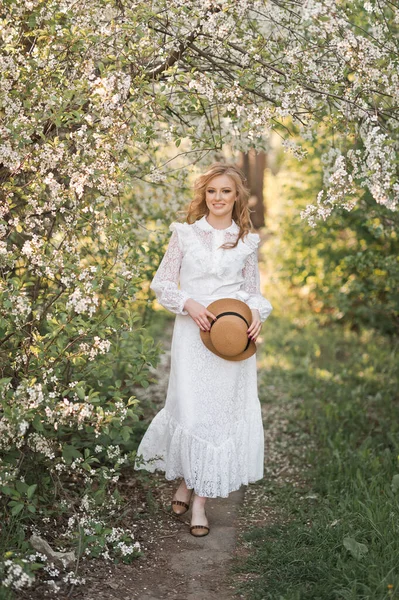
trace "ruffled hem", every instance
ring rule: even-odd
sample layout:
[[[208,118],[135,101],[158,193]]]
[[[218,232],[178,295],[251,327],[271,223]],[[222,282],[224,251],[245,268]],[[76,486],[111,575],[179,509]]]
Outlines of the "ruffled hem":
[[[164,471],[167,481],[183,477],[189,489],[193,489],[197,495],[207,497],[227,497],[230,493],[239,489],[243,485],[263,479],[264,445],[264,434],[260,408],[246,412],[243,419],[234,424],[232,435],[220,445],[215,445],[186,430],[163,408],[153,418],[138,448],[134,469],[144,469],[151,472],[158,470]]]

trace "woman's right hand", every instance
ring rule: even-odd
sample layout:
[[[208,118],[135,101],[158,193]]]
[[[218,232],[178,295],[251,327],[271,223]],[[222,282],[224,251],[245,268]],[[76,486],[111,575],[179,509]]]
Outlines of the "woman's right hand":
[[[209,316],[214,320],[216,320],[216,316],[212,313],[203,305],[191,298],[186,301],[184,305],[184,309],[200,328],[201,330],[206,331],[210,331],[211,325],[207,317]]]

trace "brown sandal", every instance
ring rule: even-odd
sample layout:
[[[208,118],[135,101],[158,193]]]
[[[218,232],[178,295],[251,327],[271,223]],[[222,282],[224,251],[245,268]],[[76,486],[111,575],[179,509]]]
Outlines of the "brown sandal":
[[[210,526],[200,525],[192,525],[190,528],[190,532],[192,536],[199,537],[203,537],[209,534],[210,530]],[[194,533],[194,530],[202,530],[199,532]],[[205,513],[205,517],[207,517],[206,512]]]
[[[171,504],[172,508],[172,511],[175,515],[180,516],[184,514],[188,511],[190,507],[189,503],[184,502],[182,501],[176,500],[172,500]],[[186,509],[182,511],[176,510],[178,511],[174,510],[174,506],[182,506]],[[189,502],[191,501],[193,491],[192,489]]]
[[[190,527],[190,534],[196,537],[203,537],[209,534],[210,530],[211,529],[207,526],[201,525],[194,525]],[[195,529],[206,530],[205,533],[194,533],[194,531]]]

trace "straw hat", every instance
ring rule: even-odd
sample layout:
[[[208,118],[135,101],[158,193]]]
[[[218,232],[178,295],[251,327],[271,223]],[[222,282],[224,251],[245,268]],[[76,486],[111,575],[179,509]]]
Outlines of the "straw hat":
[[[210,331],[200,331],[201,338],[206,347],[218,356],[227,360],[236,361],[240,361],[248,358],[257,352],[255,342],[248,337],[247,331],[252,321],[252,316],[251,309],[245,303],[240,300],[229,298],[223,298],[213,302],[206,308],[218,318],[215,321],[208,317],[211,327]]]

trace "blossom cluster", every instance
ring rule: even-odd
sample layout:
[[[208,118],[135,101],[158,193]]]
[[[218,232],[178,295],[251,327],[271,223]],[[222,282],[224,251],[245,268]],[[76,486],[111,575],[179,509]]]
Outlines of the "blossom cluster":
[[[135,539],[135,532],[131,529],[120,527],[108,527],[104,520],[95,515],[92,509],[88,514],[75,515],[68,520],[68,527],[62,536],[66,539],[72,539],[75,535],[75,531],[81,531],[86,541],[83,542],[85,546],[84,555],[87,557],[98,557],[108,561],[116,556],[121,558],[125,562],[130,562],[130,560],[139,556],[142,548],[140,542]]]
[[[15,590],[20,590],[27,587],[30,587],[34,581],[34,577],[26,572],[26,567],[30,561],[26,559],[20,559],[18,562],[10,559],[4,561],[3,569],[4,567],[4,575],[1,583],[6,588],[11,588]]]

